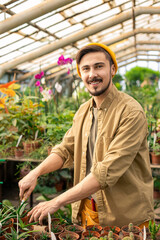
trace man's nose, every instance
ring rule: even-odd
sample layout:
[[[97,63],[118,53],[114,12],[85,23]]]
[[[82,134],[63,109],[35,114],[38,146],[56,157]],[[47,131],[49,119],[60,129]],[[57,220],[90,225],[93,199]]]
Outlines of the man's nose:
[[[97,76],[97,74],[94,68],[91,68],[89,74],[89,78],[91,78],[92,80],[92,78]]]

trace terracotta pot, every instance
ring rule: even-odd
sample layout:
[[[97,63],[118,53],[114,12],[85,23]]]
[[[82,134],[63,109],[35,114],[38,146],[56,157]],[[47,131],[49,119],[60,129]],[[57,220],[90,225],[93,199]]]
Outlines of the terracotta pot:
[[[20,148],[15,148],[14,150],[14,154],[16,158],[22,157],[24,154],[24,150]]]
[[[33,147],[32,142],[23,142],[22,145],[23,143],[24,152],[27,156],[29,153],[34,151]]]
[[[86,231],[82,233],[82,239],[87,238],[91,238],[92,236],[95,237],[99,238],[101,235],[101,234],[95,231]]]
[[[0,240],[5,240],[6,239],[5,236],[0,236]]]
[[[117,240],[121,239],[118,234],[113,233],[113,239],[116,240]],[[107,236],[107,240],[108,238],[108,233],[110,232],[103,232],[101,235],[101,237],[103,237]]]
[[[86,227],[86,231],[95,231],[99,233],[101,233],[101,232],[103,228],[99,225],[89,225],[87,226]]]
[[[113,233],[118,234],[119,234],[121,229],[120,228],[116,226],[112,226],[110,227],[111,226],[107,226],[103,228],[104,232],[114,231],[113,232]]]
[[[129,236],[130,230],[129,232],[128,225],[124,225],[121,229],[123,236]],[[133,230],[130,232],[134,232],[133,233],[138,235],[141,231],[141,229],[137,226],[133,226]]]
[[[156,189],[154,189],[154,194],[153,192],[154,199],[160,199],[160,191]]]
[[[6,224],[2,226],[2,229],[8,228],[6,230],[6,232],[11,233],[11,228],[12,228],[14,223],[14,219],[12,218],[10,218],[6,223]]]
[[[153,166],[154,165],[159,165],[160,163],[160,153],[159,155],[155,155],[152,151],[151,153],[151,157]]]
[[[68,239],[69,238],[71,240],[75,240],[79,239],[79,235],[78,234],[73,232],[67,231],[68,232],[64,232],[60,234],[58,235],[60,236],[58,236],[60,240]]]
[[[62,182],[57,183],[54,185],[57,191],[57,192],[61,192],[63,189],[64,182],[60,181]]]
[[[76,233],[81,237],[82,233],[83,231],[84,233],[84,228],[81,226],[74,224],[72,225],[66,225],[64,228],[65,231],[72,231]]]
[[[41,236],[43,234],[39,233],[37,234],[35,234],[34,238],[33,236],[33,240],[41,240],[42,239]],[[52,239],[48,236],[47,240],[48,240]]]
[[[53,225],[54,227],[55,228],[51,227],[51,231],[54,232],[55,235],[58,240],[59,233],[60,235],[63,231],[64,233],[64,228],[60,225]],[[48,227],[49,226],[45,227],[45,231],[49,233],[49,228]],[[55,231],[55,229],[56,229],[56,230]]]

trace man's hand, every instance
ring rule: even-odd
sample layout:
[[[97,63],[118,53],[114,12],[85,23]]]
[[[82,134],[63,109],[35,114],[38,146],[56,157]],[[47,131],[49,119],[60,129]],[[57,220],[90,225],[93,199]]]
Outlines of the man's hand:
[[[35,222],[39,221],[40,225],[42,225],[42,221],[44,217],[48,215],[48,211],[51,215],[52,214],[55,212],[61,207],[60,204],[59,205],[56,197],[55,199],[53,199],[49,201],[47,201],[40,203],[33,208],[28,214],[29,217],[30,215],[30,218],[29,222],[32,223],[30,222]]]
[[[38,176],[34,170],[31,171],[31,172],[26,175],[23,179],[19,181],[18,185],[19,185],[20,192],[19,194],[21,202],[22,200],[26,200],[30,195],[34,189],[37,183],[37,180]]]

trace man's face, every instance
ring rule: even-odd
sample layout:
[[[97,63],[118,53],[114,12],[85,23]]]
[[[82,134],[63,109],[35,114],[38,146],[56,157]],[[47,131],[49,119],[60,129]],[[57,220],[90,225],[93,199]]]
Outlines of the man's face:
[[[106,55],[102,52],[92,52],[94,53],[89,53],[83,56],[81,60],[79,65],[79,69],[81,74],[82,79],[86,87],[92,96],[99,96],[107,92],[109,82],[111,81],[112,77],[115,73],[115,69],[114,65],[110,66],[110,63],[108,59],[106,59]]]

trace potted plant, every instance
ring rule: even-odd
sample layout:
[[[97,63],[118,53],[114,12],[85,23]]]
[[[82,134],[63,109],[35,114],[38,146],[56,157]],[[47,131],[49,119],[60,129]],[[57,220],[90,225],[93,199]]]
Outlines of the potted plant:
[[[89,231],[95,231],[99,233],[101,233],[102,229],[103,228],[99,225],[88,225],[87,227],[86,225],[86,230]]]
[[[52,231],[55,235],[58,240],[59,233],[60,235],[64,230],[64,228],[60,225],[53,225],[51,222],[51,233]],[[45,227],[45,231],[49,233],[49,227],[47,227],[49,226]]]
[[[160,224],[158,225],[157,226],[155,222],[152,223],[151,219],[149,222],[149,230],[151,235],[151,239],[154,240],[158,239],[157,238],[158,233],[160,228]]]
[[[62,240],[75,240],[79,239],[79,235],[77,233],[66,231],[68,232],[64,232],[59,235],[59,239]]]
[[[90,239],[91,237],[95,237],[99,238],[101,236],[100,233],[99,233],[95,231],[84,231],[86,232],[82,232],[82,239],[86,238],[84,239]]]
[[[51,239],[48,234],[49,233],[41,232],[43,233],[39,233],[35,234],[36,235],[32,238],[35,240],[50,240]]]
[[[14,220],[13,221],[13,216],[10,210],[11,209],[7,209],[7,210],[3,208],[1,209],[0,210],[0,225],[2,230],[3,230],[5,229],[8,233],[13,226]]]
[[[121,238],[116,234],[112,232],[114,231],[108,231],[110,232],[105,232],[101,234],[101,237],[108,239],[114,239],[117,240]]]
[[[76,224],[71,224],[73,225],[66,225],[64,228],[65,231],[72,231],[76,233],[81,237],[81,235],[84,230],[84,228],[83,227]]]
[[[138,226],[134,226],[133,223],[129,223],[129,224],[122,227],[121,230],[123,234],[123,236],[129,236],[129,233],[132,232],[135,234],[139,234],[141,231],[141,230]]]
[[[153,146],[153,151],[151,152],[152,160],[152,164],[160,164],[160,145],[157,141]]]
[[[31,238],[31,233],[34,231],[26,231],[21,233],[17,232],[14,228],[11,228],[11,233],[7,233],[5,234],[5,238],[8,240],[21,240],[29,238],[27,239],[29,239],[30,236]]]
[[[102,229],[106,232],[107,232],[111,231],[116,234],[119,234],[121,229],[117,226],[113,226],[109,227],[111,226],[107,226]]]

